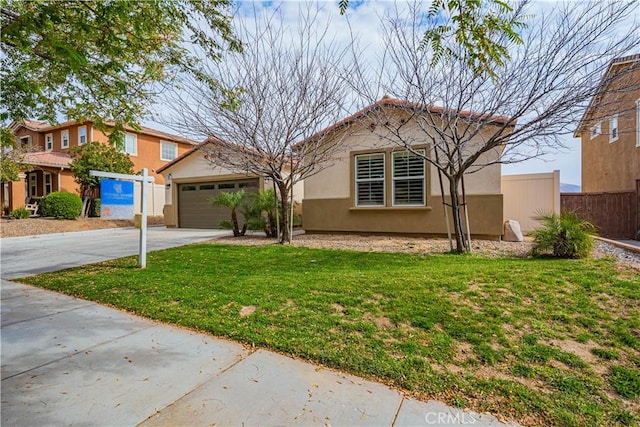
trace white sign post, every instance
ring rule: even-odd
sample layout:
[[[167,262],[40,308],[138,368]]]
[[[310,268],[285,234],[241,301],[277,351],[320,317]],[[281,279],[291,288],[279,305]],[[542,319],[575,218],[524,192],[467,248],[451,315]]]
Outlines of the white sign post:
[[[146,268],[147,236],[147,197],[146,184],[155,182],[154,177],[148,175],[148,170],[145,168],[142,169],[142,175],[132,175],[90,170],[90,176],[102,177],[116,179],[141,182],[141,221],[139,247],[139,268]]]

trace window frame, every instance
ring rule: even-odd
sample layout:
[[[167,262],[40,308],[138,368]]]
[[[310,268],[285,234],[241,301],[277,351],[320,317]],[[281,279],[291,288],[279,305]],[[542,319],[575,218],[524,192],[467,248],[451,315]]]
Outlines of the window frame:
[[[394,207],[422,207],[426,206],[426,161],[424,157],[425,151],[423,148],[418,150],[411,150],[393,151],[391,157],[391,205]],[[403,181],[418,180],[418,179],[422,180],[422,203],[397,203],[396,198],[396,182]],[[396,155],[406,155],[404,154],[414,155],[422,161],[422,175],[417,176],[395,177],[395,159]],[[415,153],[422,153],[422,156]]]
[[[168,141],[161,140],[160,143],[160,160],[165,161],[171,161],[178,157],[178,145],[179,144]],[[169,146],[173,147],[174,153],[173,157],[169,158],[164,156],[164,147],[167,147],[165,146]]]
[[[619,138],[619,123],[618,116],[617,114],[610,117],[609,122],[609,142],[611,143],[616,142]],[[614,130],[615,132],[615,137],[614,134]],[[614,127],[614,123],[615,121],[615,125]]]
[[[19,148],[24,149],[31,150],[33,147],[33,139],[31,135],[27,135],[19,138]],[[26,143],[24,142],[26,139]]]
[[[53,188],[52,183],[53,182],[51,173],[47,171],[43,172],[43,196],[45,196],[51,193]]]
[[[591,127],[590,132],[590,139],[593,139],[602,134],[602,122],[600,121],[599,120],[596,124]]]
[[[640,99],[639,99],[636,102],[636,148],[640,148]]]
[[[354,206],[361,208],[383,208],[387,206],[386,199],[387,201],[387,172],[386,168],[387,158],[386,152],[382,151],[383,152],[375,152],[356,154],[353,156],[354,160]],[[358,158],[365,157],[370,157],[372,156],[382,156],[382,177],[374,178],[358,178]],[[381,204],[364,204],[359,202],[359,193],[358,184],[362,182],[382,182],[382,200]]]
[[[78,129],[78,145],[83,145],[87,143],[88,142],[87,137],[88,137],[87,130],[86,126],[79,126]],[[84,136],[84,143],[82,140],[82,136]]]
[[[29,192],[28,197],[37,197],[37,190],[38,182],[37,175],[36,173],[32,173],[30,174],[29,175]]]
[[[60,133],[61,143],[61,148],[64,149],[69,148],[70,145],[69,130],[67,129],[63,130],[62,129]],[[65,137],[66,135],[66,139]],[[66,140],[66,144],[65,142]]]
[[[46,134],[45,135],[45,151],[53,151],[54,141],[53,137],[53,133],[48,133]],[[50,147],[49,145],[50,143]]]
[[[137,156],[137,134],[131,133],[126,133],[124,137],[122,149],[122,152],[131,156]],[[133,152],[129,152],[127,149],[127,137],[133,137]]]

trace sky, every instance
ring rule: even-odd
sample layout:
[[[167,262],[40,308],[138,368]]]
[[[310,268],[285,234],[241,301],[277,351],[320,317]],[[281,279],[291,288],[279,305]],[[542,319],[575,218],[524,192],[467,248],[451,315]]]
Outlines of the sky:
[[[387,9],[395,7],[396,3],[389,0],[350,0],[347,15],[342,17],[339,13],[338,1],[315,2],[321,7],[320,17],[329,21],[329,25],[337,43],[349,43],[352,33],[358,37],[363,54],[373,58],[381,51],[382,41],[380,27],[380,18]],[[567,135],[563,139],[566,148],[557,153],[549,154],[540,158],[528,160],[520,163],[502,166],[503,175],[549,172],[560,169],[561,183],[581,185],[581,159],[580,140]],[[254,11],[271,11],[275,8],[280,8],[284,20],[288,23],[293,32],[300,19],[300,7],[308,5],[302,1],[286,1],[282,2],[266,1],[240,1],[234,7],[234,21],[247,23],[247,25],[254,20]],[[535,0],[533,6],[534,10],[543,10],[553,8],[554,1]],[[144,123],[149,126],[159,128],[164,128],[162,121],[151,121]]]

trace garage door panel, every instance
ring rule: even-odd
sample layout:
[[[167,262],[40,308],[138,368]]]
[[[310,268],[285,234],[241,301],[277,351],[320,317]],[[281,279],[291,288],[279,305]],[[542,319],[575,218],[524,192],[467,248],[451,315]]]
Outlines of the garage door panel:
[[[237,191],[242,188],[246,191],[258,191],[259,183],[259,179],[242,179],[244,180],[198,183],[187,183],[178,185],[178,216],[179,222],[178,226],[184,228],[220,228],[220,222],[230,220],[230,209],[226,207],[214,206],[211,204],[211,200],[218,196],[221,192],[230,192]],[[241,222],[245,222],[241,215],[239,215]]]

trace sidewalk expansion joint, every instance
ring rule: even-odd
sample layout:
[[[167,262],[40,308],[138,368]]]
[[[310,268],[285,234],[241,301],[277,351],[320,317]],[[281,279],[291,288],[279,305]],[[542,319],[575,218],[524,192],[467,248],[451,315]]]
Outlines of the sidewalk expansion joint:
[[[149,325],[142,328],[117,337],[104,341],[98,343],[89,347],[79,350],[73,352],[58,358],[36,366],[25,370],[18,373],[13,374],[1,379],[4,381],[30,372],[43,367],[59,362],[63,360],[68,359],[79,354],[84,353],[99,347],[121,339],[138,333],[157,326],[158,325]]]

